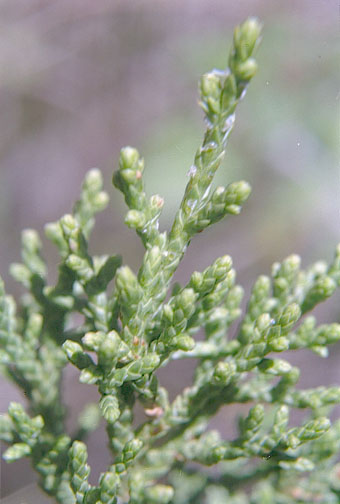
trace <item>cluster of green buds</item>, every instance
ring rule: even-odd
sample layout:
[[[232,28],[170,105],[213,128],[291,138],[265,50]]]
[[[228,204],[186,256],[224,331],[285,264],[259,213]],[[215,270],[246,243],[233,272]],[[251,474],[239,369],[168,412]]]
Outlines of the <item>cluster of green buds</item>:
[[[194,501],[201,504],[251,504],[311,502],[340,503],[340,471],[336,463],[340,448],[340,422],[330,423],[329,413],[340,401],[340,386],[303,389],[298,386],[300,370],[289,362],[290,351],[305,349],[327,358],[329,345],[340,341],[340,323],[317,325],[315,317],[306,314],[333,294],[340,285],[340,245],[331,264],[318,262],[304,271],[296,254],[273,266],[271,276],[260,276],[254,284],[246,308],[242,309],[243,288],[237,284],[231,256],[224,254],[202,272],[194,271],[186,285],[172,284],[174,274],[194,235],[228,215],[238,215],[251,190],[247,182],[240,181],[212,190],[213,177],[222,162],[238,104],[257,68],[253,55],[259,41],[260,25],[256,19],[249,19],[236,28],[227,69],[204,74],[200,83],[200,104],[205,114],[206,132],[188,174],[190,178],[170,232],[159,232],[159,219],[164,201],[158,194],[147,198],[143,181],[144,162],[135,148],[124,147],[112,183],[123,193],[128,209],[125,222],[140,238],[146,250],[139,271],[135,273],[116,255],[91,257],[87,246],[96,213],[104,209],[108,201],[98,169],[88,173],[72,214],[46,226],[46,235],[57,247],[61,257],[56,285],[49,286],[38,233],[29,229],[22,234],[22,263],[11,266],[11,273],[27,290],[16,314],[16,304],[0,282],[0,370],[23,391],[27,399],[27,408],[12,402],[6,414],[0,416],[0,439],[9,445],[3,456],[8,463],[29,456],[43,490],[61,504],[186,504]],[[66,434],[66,411],[61,392],[62,372],[68,362],[79,370],[79,381],[98,388],[98,404],[88,404],[79,416],[77,430]],[[105,420],[112,463],[96,482],[91,482],[85,437]],[[171,400],[156,371],[174,360],[194,358],[197,363],[192,383]],[[209,426],[211,419],[224,406],[232,413],[248,406],[247,413],[239,418],[239,434],[227,440]],[[147,419],[136,426],[135,407],[139,402]],[[83,321],[75,328],[69,323],[75,313]],[[306,412],[300,423],[295,421],[294,409]],[[203,466],[216,466],[214,473]]]

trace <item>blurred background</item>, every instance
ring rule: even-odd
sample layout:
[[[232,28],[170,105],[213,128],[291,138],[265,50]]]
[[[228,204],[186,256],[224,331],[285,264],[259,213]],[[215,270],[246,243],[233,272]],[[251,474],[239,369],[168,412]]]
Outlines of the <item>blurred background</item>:
[[[122,253],[124,261],[137,271],[143,252],[135,233],[123,225],[125,210],[122,196],[111,185],[112,171],[116,169],[120,148],[126,144],[137,147],[145,159],[145,183],[149,194],[158,193],[166,199],[160,226],[167,230],[182,196],[189,168],[203,133],[202,113],[197,106],[197,82],[201,74],[215,67],[225,67],[234,26],[253,14],[264,23],[263,40],[258,53],[259,71],[237,111],[237,120],[224,164],[217,177],[219,185],[244,178],[251,183],[253,191],[240,216],[223,221],[194,239],[178,271],[177,280],[185,283],[193,269],[201,270],[223,253],[232,255],[240,283],[248,290],[259,273],[269,274],[272,263],[294,252],[301,255],[305,266],[321,257],[330,261],[339,238],[339,13],[337,0],[288,0],[277,2],[258,0],[170,0],[1,0],[0,92],[0,272],[6,283],[8,292],[18,298],[22,292],[8,275],[9,263],[20,260],[20,233],[23,228],[36,228],[43,237],[44,223],[56,220],[71,210],[86,172],[93,167],[100,167],[111,199],[109,209],[99,216],[91,243],[91,253]],[[36,479],[26,460],[8,466],[1,462],[1,495],[7,504],[46,502],[28,486]],[[309,354],[294,356],[294,363],[305,366],[300,386],[339,383],[339,348],[334,347],[327,362]],[[77,372],[68,368],[63,386],[70,409],[70,425],[89,397],[97,401],[96,391],[83,385],[79,389]],[[105,469],[108,459],[104,431],[102,427],[88,442],[94,480]],[[190,378],[193,369],[186,362],[176,374],[163,373],[162,377],[174,396]],[[19,393],[0,378],[0,412],[6,411],[10,400],[24,401]],[[339,295],[316,312],[320,321],[339,321]],[[44,239],[45,255],[50,268],[50,280],[55,279],[58,257],[52,245]]]

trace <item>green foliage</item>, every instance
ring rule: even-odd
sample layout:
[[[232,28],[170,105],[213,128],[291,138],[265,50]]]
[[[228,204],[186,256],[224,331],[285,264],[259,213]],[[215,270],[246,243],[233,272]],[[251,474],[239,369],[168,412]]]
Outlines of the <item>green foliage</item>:
[[[0,438],[9,445],[3,456],[8,463],[28,455],[39,475],[41,487],[61,504],[144,504],[224,503],[239,504],[313,502],[340,503],[339,468],[336,464],[340,440],[340,422],[331,423],[327,417],[332,407],[340,402],[340,387],[298,388],[299,370],[276,353],[308,348],[323,358],[327,356],[327,346],[340,340],[340,325],[335,323],[318,326],[314,317],[305,314],[332,295],[340,282],[340,246],[331,265],[319,261],[306,270],[301,270],[299,257],[294,254],[282,262],[274,264],[271,277],[260,276],[254,285],[244,314],[240,307],[244,291],[236,282],[236,274],[229,256],[219,258],[202,272],[194,272],[187,285],[171,285],[174,274],[193,236],[226,216],[238,214],[250,193],[250,186],[243,180],[212,190],[213,178],[223,159],[228,138],[234,124],[235,110],[257,68],[253,55],[259,39],[260,27],[256,19],[249,19],[235,30],[228,70],[206,73],[200,81],[200,104],[205,114],[206,131],[189,172],[189,181],[169,234],[158,230],[158,221],[164,201],[158,194],[147,198],[143,183],[144,162],[134,148],[122,148],[118,171],[114,174],[113,183],[123,194],[129,210],[124,221],[137,232],[145,247],[145,254],[137,275],[116,256],[90,257],[88,243],[95,215],[106,206],[108,199],[102,188],[100,171],[92,170],[87,176],[73,213],[46,227],[46,235],[59,249],[61,260],[56,286],[47,285],[46,267],[41,255],[41,243],[36,231],[28,230],[23,233],[22,263],[12,265],[11,273],[28,291],[16,312],[15,303],[0,283],[0,369],[27,395],[28,412],[19,404],[11,403],[7,414],[0,417]],[[98,405],[91,404],[80,414],[78,430],[70,436],[65,433],[65,412],[60,389],[62,373],[67,361],[79,369],[79,382],[96,385],[99,395]],[[90,469],[84,437],[99,424],[101,416],[106,422],[112,464],[95,485],[89,482]],[[161,386],[156,371],[175,359],[198,358],[194,379],[171,403],[165,388]],[[209,421],[223,405],[249,404],[248,415],[239,419],[239,434],[233,440],[223,440],[217,431],[209,429]],[[149,419],[138,426],[134,426],[134,407],[139,401]],[[291,425],[290,414],[293,409],[308,410],[300,425]],[[85,320],[77,328],[69,329],[69,318],[77,312]],[[206,335],[203,341],[194,338],[200,329]],[[215,473],[203,467],[217,465]]]

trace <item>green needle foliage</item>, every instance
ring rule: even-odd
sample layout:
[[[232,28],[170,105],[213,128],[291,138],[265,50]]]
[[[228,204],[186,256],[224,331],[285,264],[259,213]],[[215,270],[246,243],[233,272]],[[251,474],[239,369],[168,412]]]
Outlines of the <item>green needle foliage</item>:
[[[228,215],[238,214],[251,191],[244,180],[212,190],[213,178],[223,159],[228,138],[234,124],[235,110],[257,68],[253,55],[259,41],[260,25],[256,19],[249,19],[236,28],[227,70],[205,74],[200,81],[200,104],[205,114],[206,130],[189,172],[189,181],[170,232],[160,232],[157,225],[164,201],[159,195],[147,197],[143,183],[144,162],[134,148],[126,147],[121,152],[118,171],[113,175],[113,183],[123,194],[129,209],[124,222],[135,230],[146,248],[142,263],[137,275],[116,256],[91,257],[88,251],[88,241],[96,213],[104,209],[108,201],[98,169],[86,175],[80,198],[72,213],[45,227],[47,236],[57,247],[61,257],[56,285],[49,287],[38,234],[32,230],[24,231],[22,239],[22,264],[12,264],[11,273],[27,289],[17,313],[15,303],[0,284],[0,362],[3,373],[22,390],[27,399],[27,412],[21,404],[11,403],[8,412],[0,417],[0,438],[9,445],[3,456],[8,463],[28,456],[40,477],[40,486],[60,504],[188,504],[193,503],[222,504],[289,504],[299,502],[340,503],[340,469],[336,464],[340,446],[340,422],[331,423],[327,416],[340,399],[340,386],[302,390],[298,385],[299,369],[276,354],[307,348],[322,357],[327,357],[328,346],[340,340],[340,325],[335,323],[318,326],[314,317],[306,313],[331,296],[340,284],[340,246],[332,263],[317,262],[306,270],[301,269],[299,256],[291,255],[281,263],[274,263],[271,276],[259,276],[253,287],[244,314],[240,307],[244,289],[236,283],[236,274],[228,255],[219,258],[202,272],[193,272],[187,285],[172,285],[173,276],[193,236]],[[65,430],[66,409],[61,396],[62,372],[68,362],[79,368],[79,381],[97,387],[99,395],[98,404],[90,404],[80,416],[78,430],[70,435]],[[91,483],[85,437],[104,418],[113,462],[97,483]],[[157,370],[173,360],[195,358],[198,362],[192,384],[187,386],[172,402],[157,376]],[[222,439],[218,431],[209,429],[209,422],[223,405],[249,404],[247,416],[239,418],[239,434],[233,439]],[[134,420],[134,408],[139,402],[149,419],[136,426]],[[295,425],[289,417],[293,409],[303,409],[306,414],[301,424]],[[77,328],[70,328],[69,318],[76,313],[82,315],[83,321]],[[198,331],[204,331],[205,340],[195,340]]]

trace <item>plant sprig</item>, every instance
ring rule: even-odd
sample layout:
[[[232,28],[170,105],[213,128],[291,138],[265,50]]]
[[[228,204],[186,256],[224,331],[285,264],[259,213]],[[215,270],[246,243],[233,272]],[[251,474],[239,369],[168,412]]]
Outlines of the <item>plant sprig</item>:
[[[248,182],[240,181],[212,189],[213,177],[222,163],[238,105],[258,67],[253,55],[260,40],[261,25],[252,17],[236,28],[227,68],[206,73],[199,82],[200,105],[204,112],[206,129],[189,172],[189,182],[169,233],[159,231],[159,219],[164,202],[160,195],[146,196],[143,180],[144,162],[135,148],[124,147],[112,182],[123,193],[128,209],[125,222],[140,238],[146,250],[139,271],[135,274],[118,255],[91,257],[87,246],[96,213],[104,209],[108,201],[98,169],[88,172],[73,212],[46,226],[46,235],[57,246],[61,258],[56,285],[49,286],[38,233],[27,229],[22,236],[22,263],[12,265],[11,274],[27,289],[16,314],[16,304],[0,284],[0,366],[5,375],[23,391],[28,401],[27,413],[22,405],[12,402],[6,415],[0,415],[0,439],[9,445],[3,456],[8,463],[28,456],[39,475],[41,487],[60,504],[151,504],[221,503],[241,504],[314,502],[337,503],[340,497],[339,469],[336,462],[340,447],[340,422],[331,423],[328,416],[332,407],[340,402],[340,386],[301,389],[297,386],[301,370],[290,363],[287,351],[308,349],[326,358],[329,346],[340,340],[340,324],[318,324],[308,312],[332,295],[340,284],[340,245],[330,266],[320,261],[303,271],[297,254],[273,265],[271,276],[260,276],[254,284],[245,310],[241,309],[243,289],[237,283],[231,257],[224,254],[202,272],[193,272],[187,285],[170,285],[177,268],[194,235],[227,216],[239,214],[251,191]],[[66,412],[61,392],[62,373],[68,361],[79,370],[79,382],[97,386],[99,395],[98,404],[89,404],[80,415],[75,432],[67,435],[65,425]],[[156,371],[175,359],[198,359],[192,384],[171,401]],[[92,483],[85,437],[104,419],[112,461],[97,483]],[[239,419],[239,434],[233,439],[224,439],[208,425],[223,405],[233,413],[233,405],[249,403],[248,413]],[[293,408],[310,411],[298,426],[290,423]],[[144,408],[145,420],[137,426],[134,415],[137,402]],[[74,314],[82,315],[84,321],[71,330],[69,322]],[[217,464],[219,469],[214,473],[202,467]],[[198,332],[204,332],[204,340],[195,339]]]

